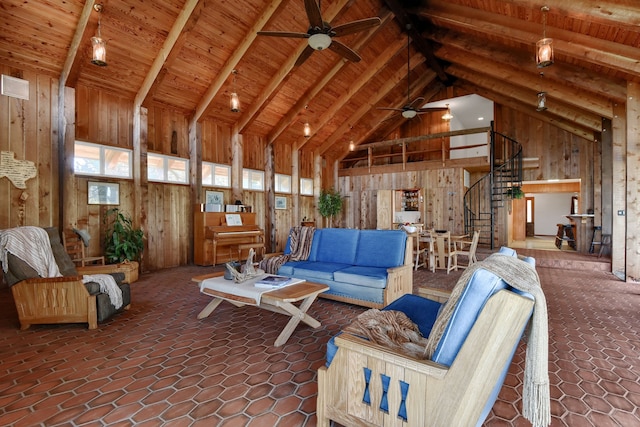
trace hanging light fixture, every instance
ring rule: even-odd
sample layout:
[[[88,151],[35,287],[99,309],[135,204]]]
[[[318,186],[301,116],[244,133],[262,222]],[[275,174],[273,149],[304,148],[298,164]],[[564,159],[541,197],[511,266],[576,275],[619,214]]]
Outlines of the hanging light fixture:
[[[303,134],[305,138],[309,138],[311,135],[311,128],[308,119],[308,117],[303,127]],[[305,105],[305,111],[309,110],[308,109],[308,105]],[[308,112],[307,115],[308,116]]]
[[[230,100],[230,110],[233,112],[239,112],[240,110],[240,104],[238,95],[236,89],[236,80],[237,70],[234,69],[232,72],[233,76],[233,92],[231,93]]]
[[[546,17],[549,10],[549,6],[543,6],[541,9],[542,13],[543,33],[542,38],[536,44],[536,62],[538,68],[543,68],[553,64],[553,38],[546,38]]]
[[[354,151],[355,149],[355,144],[353,140],[351,140],[349,144],[349,151]]]
[[[450,121],[453,117],[453,116],[450,109],[449,104],[446,104],[447,109],[445,113],[442,117],[443,120]]]
[[[537,105],[536,110],[540,112],[545,110],[547,109],[546,104],[546,93],[545,91],[541,89],[537,94]],[[544,72],[539,72],[541,79],[544,77]]]
[[[101,14],[103,10],[103,4],[94,4],[93,9],[98,12],[98,24],[97,35],[91,38],[93,53],[91,63],[100,66],[106,66],[106,42],[101,37]]]

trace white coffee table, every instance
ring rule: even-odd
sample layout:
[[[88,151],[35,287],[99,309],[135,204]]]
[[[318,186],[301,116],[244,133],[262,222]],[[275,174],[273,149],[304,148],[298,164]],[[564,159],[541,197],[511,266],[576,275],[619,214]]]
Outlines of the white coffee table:
[[[259,304],[253,299],[233,294],[233,282],[223,279],[223,272],[209,274],[193,277],[191,280],[199,284],[206,279],[213,279],[223,281],[229,284],[227,292],[205,288],[201,289],[202,293],[212,296],[213,300],[198,314],[197,318],[202,319],[208,317],[222,301],[227,301],[238,307],[250,305],[274,312],[290,316],[291,318],[275,341],[274,346],[278,347],[285,344],[297,326],[301,321],[314,328],[318,328],[322,324],[306,313],[319,294],[330,288],[326,285],[306,281],[266,292],[261,296]],[[295,305],[298,301],[300,305]]]

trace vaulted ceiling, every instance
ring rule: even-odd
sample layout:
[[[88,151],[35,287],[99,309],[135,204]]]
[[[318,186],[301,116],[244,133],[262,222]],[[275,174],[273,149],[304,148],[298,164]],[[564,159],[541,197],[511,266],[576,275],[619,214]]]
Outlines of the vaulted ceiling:
[[[307,44],[306,39],[279,38],[256,35],[259,30],[307,32],[308,22],[303,0],[102,0],[101,33],[107,41],[107,67],[91,65],[90,39],[97,31],[98,13],[93,10],[93,0],[3,0],[0,6],[0,62],[20,70],[29,69],[55,76],[67,86],[86,85],[130,98],[135,105],[151,106],[156,104],[183,112],[192,122],[207,118],[228,124],[241,133],[259,135],[276,144],[284,143],[338,160],[348,152],[349,139],[364,144],[387,134],[406,120],[398,116],[386,121],[393,113],[377,107],[402,107],[407,101],[407,69],[410,68],[410,99],[421,96],[428,102],[456,89],[460,93],[475,93],[591,140],[600,129],[602,117],[611,118],[614,103],[625,103],[626,81],[640,79],[640,6],[628,1],[550,0],[543,3],[529,0],[321,0],[322,17],[334,26],[378,15],[382,25],[338,39],[361,55],[361,62],[348,62],[331,50],[314,52],[301,66],[294,63]],[[555,63],[543,69],[536,68],[534,50],[536,41],[542,37],[542,6],[547,4],[546,35],[554,39]],[[241,98],[241,112],[230,112],[229,96],[235,89]],[[536,93],[547,91],[547,111],[536,112]],[[312,126],[312,136],[304,139],[301,128],[307,120]],[[412,38],[407,68],[407,31]]]

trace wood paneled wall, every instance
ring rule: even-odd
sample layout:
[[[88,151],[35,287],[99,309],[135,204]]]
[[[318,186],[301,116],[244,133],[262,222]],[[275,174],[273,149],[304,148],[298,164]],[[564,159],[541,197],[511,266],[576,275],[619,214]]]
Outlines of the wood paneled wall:
[[[29,82],[29,100],[22,100],[6,96],[0,96],[0,150],[14,152],[16,160],[27,160],[33,162],[37,169],[37,176],[26,181],[26,189],[16,188],[8,178],[0,178],[0,229],[26,225],[57,226],[59,219],[59,195],[58,142],[57,138],[58,128],[58,84],[56,79],[33,72],[16,70],[0,64],[0,73],[24,79]]]

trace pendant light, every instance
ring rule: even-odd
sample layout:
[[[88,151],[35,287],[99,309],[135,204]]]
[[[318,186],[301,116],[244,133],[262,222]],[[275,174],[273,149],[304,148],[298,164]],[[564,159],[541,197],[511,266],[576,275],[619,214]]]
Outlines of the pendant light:
[[[537,104],[536,111],[541,112],[547,109],[546,104],[546,93],[545,91],[541,89],[537,94]],[[544,77],[544,73],[540,71],[540,75],[541,79]],[[542,83],[541,86],[542,88]]]
[[[102,67],[107,65],[106,60],[106,42],[102,39],[101,34],[101,14],[103,10],[103,4],[94,4],[93,9],[98,12],[98,24],[97,35],[91,38],[93,53],[91,63]]]
[[[303,130],[303,134],[305,138],[309,138],[311,135],[311,128],[307,117],[307,120],[304,125]],[[305,105],[305,111],[309,110],[308,109],[308,105]],[[308,112],[307,115],[308,117]]]
[[[230,110],[233,112],[239,112],[240,110],[240,104],[238,95],[236,89],[236,80],[237,70],[234,69],[232,72],[233,76],[233,92],[231,93],[230,100]]]
[[[442,117],[443,120],[450,121],[453,117],[453,116],[450,109],[449,104],[446,104],[446,107],[447,109],[445,113]]]
[[[553,38],[546,38],[546,16],[549,9],[548,5],[541,8],[542,14],[543,31],[542,38],[536,44],[536,62],[538,68],[543,68],[553,64]]]

